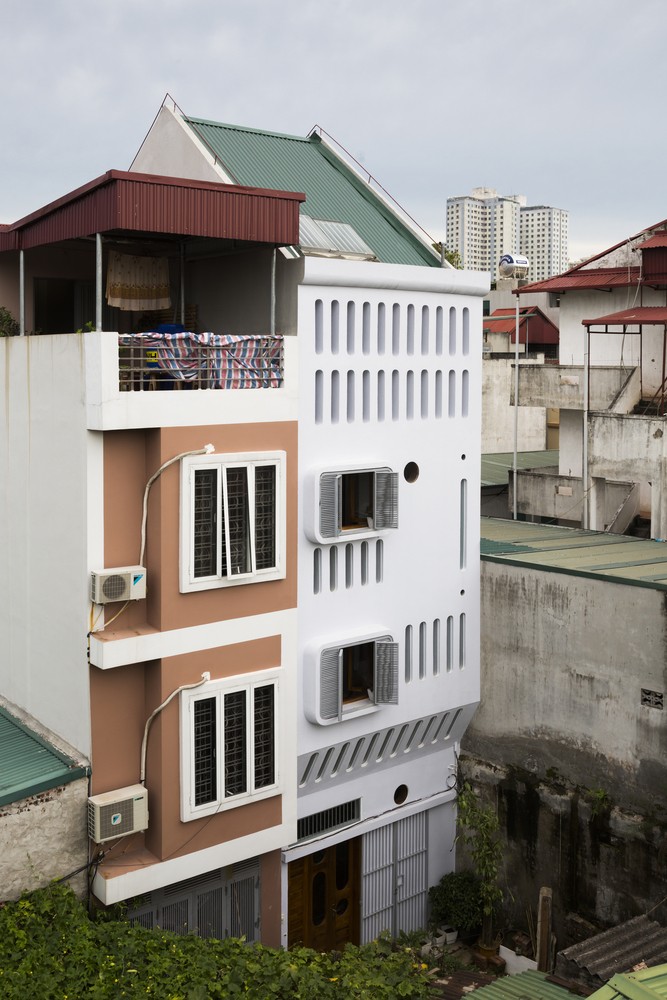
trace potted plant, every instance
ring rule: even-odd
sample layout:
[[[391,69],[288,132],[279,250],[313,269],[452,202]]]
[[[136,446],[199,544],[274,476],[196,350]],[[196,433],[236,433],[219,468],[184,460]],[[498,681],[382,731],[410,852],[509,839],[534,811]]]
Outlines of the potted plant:
[[[495,810],[491,807],[482,807],[470,783],[465,781],[460,788],[458,796],[458,816],[460,832],[458,836],[466,846],[476,875],[479,881],[479,891],[482,914],[482,927],[479,945],[484,952],[497,953],[499,941],[494,938],[493,923],[494,910],[504,897],[498,881],[502,851],[502,846],[498,837],[499,823]]]
[[[482,920],[482,910],[479,879],[472,871],[449,872],[442,877],[438,884],[429,890],[430,920],[433,927],[439,929],[445,937],[445,943],[454,943],[451,939],[454,931],[468,936],[479,928]]]

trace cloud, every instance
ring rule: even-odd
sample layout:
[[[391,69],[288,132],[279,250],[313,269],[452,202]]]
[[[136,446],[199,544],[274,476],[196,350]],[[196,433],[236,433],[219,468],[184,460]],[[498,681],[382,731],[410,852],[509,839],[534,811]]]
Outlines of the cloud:
[[[512,7],[485,0],[414,0],[409,4],[395,0],[335,0],[325,5],[313,0],[188,0],[115,0],[114,4],[84,5],[78,0],[3,0],[3,70],[15,96],[1,103],[0,219],[11,221],[112,167],[127,168],[168,91],[188,114],[303,135],[317,122],[346,147],[433,235],[443,235],[446,199],[482,184],[569,210],[571,237],[578,242],[612,241],[667,215],[667,201],[662,164],[665,152],[662,106],[667,77],[662,51],[663,0],[605,1],[604,8],[574,0],[536,0]]]

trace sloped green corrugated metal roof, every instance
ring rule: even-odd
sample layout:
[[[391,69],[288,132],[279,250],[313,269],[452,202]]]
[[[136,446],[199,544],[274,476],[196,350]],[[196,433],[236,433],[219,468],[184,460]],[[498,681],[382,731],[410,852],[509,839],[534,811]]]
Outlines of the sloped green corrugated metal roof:
[[[589,1000],[664,1000],[667,996],[667,963],[647,969],[642,969],[632,972],[614,975],[607,984],[592,994]]]
[[[0,706],[0,805],[4,805],[70,782],[88,774],[88,768],[77,764],[46,741]]]
[[[491,984],[474,991],[476,1000],[573,1000],[573,994],[563,987],[548,981],[545,973],[532,970],[528,970],[514,975],[501,977]]]
[[[362,179],[315,135],[305,138],[187,117],[185,121],[218,159],[225,170],[237,183],[247,186],[306,193],[306,203],[300,209],[312,218],[349,223],[372,249],[379,260],[388,263],[440,266],[437,256],[429,251]]]
[[[481,486],[503,485],[508,484],[509,470],[513,468],[513,452],[505,453],[490,453],[482,455]],[[517,468],[521,469],[544,468],[553,466],[558,468],[559,452],[555,450],[530,451],[518,452],[517,457]]]
[[[667,541],[644,540],[624,535],[494,518],[481,517],[481,555],[483,560],[597,579],[658,590],[667,591]]]

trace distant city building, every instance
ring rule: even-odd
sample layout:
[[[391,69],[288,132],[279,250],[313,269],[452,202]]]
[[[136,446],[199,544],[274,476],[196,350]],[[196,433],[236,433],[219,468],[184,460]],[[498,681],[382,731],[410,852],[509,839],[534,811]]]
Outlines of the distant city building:
[[[491,271],[492,280],[496,277],[497,264],[502,253],[521,253],[527,256],[531,265],[530,280],[541,280],[564,271],[568,265],[568,211],[544,206],[526,206],[526,196],[520,195],[499,196],[494,188],[477,187],[468,195],[447,199],[446,244],[449,250],[458,250],[464,269]]]

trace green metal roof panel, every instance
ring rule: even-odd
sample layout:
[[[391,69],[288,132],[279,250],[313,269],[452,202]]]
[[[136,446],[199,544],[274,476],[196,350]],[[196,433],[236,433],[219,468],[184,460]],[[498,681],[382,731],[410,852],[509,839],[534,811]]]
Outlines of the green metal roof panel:
[[[482,455],[481,486],[506,485],[509,480],[509,470],[514,468],[514,455],[512,451],[505,453],[488,453]],[[522,469],[544,468],[553,467],[558,468],[559,453],[556,449],[543,451],[523,451],[517,453],[517,468]]]
[[[439,266],[439,261],[372,189],[369,185],[315,135],[306,138],[230,125],[194,118],[185,118],[186,122],[217,158],[224,169],[237,183],[248,186],[306,193],[306,203],[301,209],[312,218],[351,224],[381,262],[416,265]]]
[[[567,989],[547,980],[547,974],[533,970],[528,970],[515,975],[499,977],[495,982],[474,991],[476,995],[475,1000],[527,1000],[572,1000],[573,995]]]
[[[0,805],[5,805],[86,776],[89,772],[87,767],[79,765],[47,742],[0,706]]]
[[[658,590],[667,590],[667,542],[653,540],[644,540],[617,534],[483,517],[481,521],[481,559],[548,571],[608,580],[612,582],[645,587]]]
[[[662,964],[645,969],[640,969],[632,972],[614,975],[607,984],[592,994],[589,1000],[630,1000],[664,1000],[667,996],[667,964]]]

